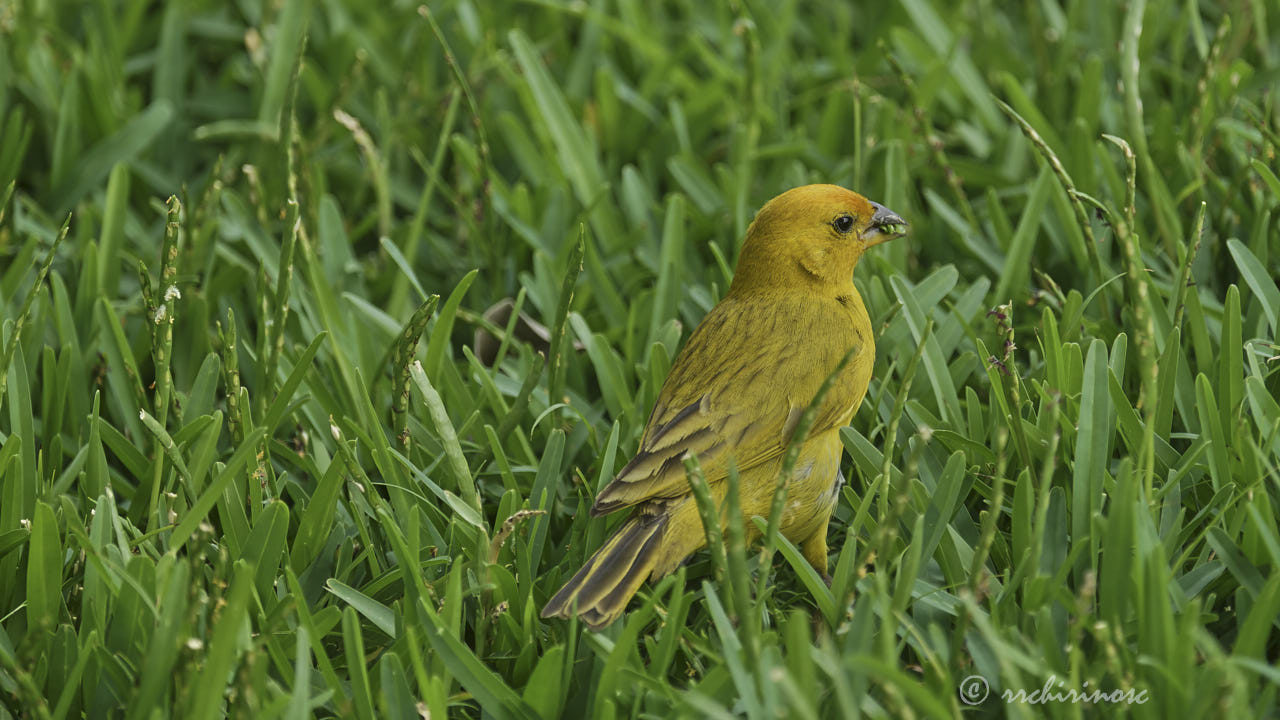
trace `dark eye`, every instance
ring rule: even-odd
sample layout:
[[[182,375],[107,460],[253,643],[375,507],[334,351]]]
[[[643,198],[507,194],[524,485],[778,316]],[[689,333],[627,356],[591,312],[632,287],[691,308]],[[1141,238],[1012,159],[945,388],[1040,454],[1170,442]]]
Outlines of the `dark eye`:
[[[840,233],[845,234],[852,230],[855,222],[853,216],[846,214],[844,214],[837,217],[832,223],[833,227]]]

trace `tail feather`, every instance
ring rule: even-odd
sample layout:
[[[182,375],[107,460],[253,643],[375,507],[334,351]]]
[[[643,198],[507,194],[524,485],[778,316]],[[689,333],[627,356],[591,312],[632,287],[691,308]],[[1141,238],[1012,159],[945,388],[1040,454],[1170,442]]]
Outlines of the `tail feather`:
[[[666,516],[637,514],[619,529],[584,565],[545,606],[541,614],[545,618],[556,616],[567,618],[576,613],[589,628],[597,630],[610,624],[624,612],[629,601],[661,559],[659,551],[667,522]]]

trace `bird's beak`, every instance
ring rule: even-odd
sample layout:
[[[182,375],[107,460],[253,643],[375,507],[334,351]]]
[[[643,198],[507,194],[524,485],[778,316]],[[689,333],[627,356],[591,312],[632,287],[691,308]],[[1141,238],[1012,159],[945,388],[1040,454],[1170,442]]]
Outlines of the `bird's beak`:
[[[874,212],[869,229],[862,235],[867,248],[895,238],[905,235],[908,225],[899,215],[878,203],[872,202]]]

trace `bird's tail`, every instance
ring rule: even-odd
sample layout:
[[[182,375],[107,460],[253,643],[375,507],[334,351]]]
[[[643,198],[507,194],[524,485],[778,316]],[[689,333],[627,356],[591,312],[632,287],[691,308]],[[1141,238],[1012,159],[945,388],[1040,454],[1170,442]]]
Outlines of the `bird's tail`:
[[[597,630],[609,625],[623,613],[632,597],[662,559],[661,546],[668,519],[665,514],[649,515],[637,513],[608,540],[544,607],[541,615],[545,618],[556,616],[567,618],[576,613],[589,628]]]

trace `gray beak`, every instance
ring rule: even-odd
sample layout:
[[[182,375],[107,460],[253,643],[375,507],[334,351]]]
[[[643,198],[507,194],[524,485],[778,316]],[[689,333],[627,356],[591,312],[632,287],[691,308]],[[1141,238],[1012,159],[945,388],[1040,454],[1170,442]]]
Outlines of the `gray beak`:
[[[874,212],[871,223],[871,227],[864,236],[866,243],[870,246],[905,235],[908,223],[897,214],[879,203],[871,202]]]

